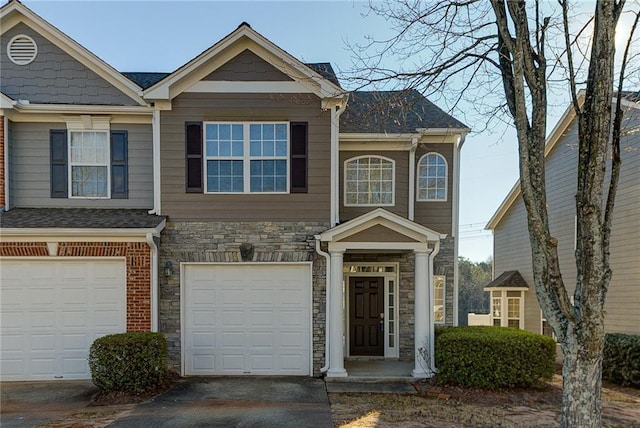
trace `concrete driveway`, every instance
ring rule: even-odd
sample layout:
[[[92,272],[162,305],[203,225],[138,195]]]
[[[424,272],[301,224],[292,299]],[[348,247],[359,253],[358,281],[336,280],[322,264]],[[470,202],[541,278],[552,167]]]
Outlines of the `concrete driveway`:
[[[115,421],[110,427],[298,427],[332,427],[331,413],[324,382],[318,379],[298,377],[208,377],[206,378],[186,378],[181,380],[169,391],[146,403],[138,405],[126,416]]]
[[[36,382],[1,382],[0,387],[0,424],[1,428],[16,427],[36,427],[61,419],[86,407],[97,390],[91,381],[58,381]]]
[[[89,406],[92,395],[98,391],[90,381],[22,382],[3,382],[0,386],[2,396],[0,422],[1,428],[49,426],[173,427],[332,427],[331,413],[325,385],[322,380],[302,377],[197,377],[180,379],[169,391],[141,404],[109,407]]]

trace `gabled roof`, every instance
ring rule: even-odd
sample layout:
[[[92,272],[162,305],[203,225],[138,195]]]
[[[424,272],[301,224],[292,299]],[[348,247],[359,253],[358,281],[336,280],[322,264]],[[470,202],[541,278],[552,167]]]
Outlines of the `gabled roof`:
[[[172,73],[165,72],[122,72],[123,75],[135,83],[143,89],[146,89],[154,85]],[[312,69],[333,83],[339,86],[340,85],[337,77],[330,63],[305,63],[305,65]]]
[[[141,88],[95,55],[32,11],[17,0],[11,0],[0,8],[0,19],[3,33],[23,22],[49,40],[58,47],[136,102],[143,106],[147,104],[140,95]]]
[[[441,234],[428,228],[382,208],[377,208],[360,216],[332,228],[324,232],[317,237],[324,242],[338,241],[377,225],[381,225],[393,231],[406,236],[420,242],[438,241],[445,238],[446,234]]]
[[[530,287],[518,271],[514,270],[515,271],[505,271],[495,279],[485,286],[484,289],[503,288],[524,288],[528,289]]]
[[[569,105],[547,139],[546,142],[544,155],[545,159],[561,139],[575,118],[576,114],[573,105]],[[495,229],[503,217],[521,194],[520,183],[518,179],[512,188],[485,227],[486,231]],[[640,91],[626,91],[622,93],[622,104],[629,108],[640,109]],[[581,90],[578,94],[578,101],[581,106],[584,101],[585,92]]]
[[[310,92],[315,94],[322,98],[332,98],[341,97],[345,95],[340,86],[326,77],[327,65],[316,67],[319,71],[303,63],[280,48],[251,28],[249,24],[243,22],[238,28],[193,59],[144,91],[145,98],[163,100],[169,100],[185,90],[240,53],[247,49],[274,66]]]
[[[442,110],[414,89],[396,91],[359,91],[351,92],[346,109],[340,118],[340,133],[414,133],[419,129],[428,128],[470,130],[467,126]]]

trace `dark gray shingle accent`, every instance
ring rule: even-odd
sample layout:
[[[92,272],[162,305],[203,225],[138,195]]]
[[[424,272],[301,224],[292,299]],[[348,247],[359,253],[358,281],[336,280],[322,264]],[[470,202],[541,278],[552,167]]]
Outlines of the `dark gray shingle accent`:
[[[5,212],[0,212],[0,228],[154,228],[161,224],[166,217],[148,214],[147,210],[131,209],[94,209],[72,208],[16,208]]]
[[[123,75],[135,83],[139,86],[144,90],[152,86],[169,75],[171,73],[157,72],[122,72]]]
[[[524,287],[529,288],[528,284],[517,270],[513,271],[507,271],[502,273],[502,274],[485,286],[485,288],[503,288],[520,287]]]
[[[413,133],[419,128],[468,128],[467,126],[442,110],[432,103],[416,90],[411,89],[399,91],[355,91],[350,94],[347,108],[340,118],[340,133]]]

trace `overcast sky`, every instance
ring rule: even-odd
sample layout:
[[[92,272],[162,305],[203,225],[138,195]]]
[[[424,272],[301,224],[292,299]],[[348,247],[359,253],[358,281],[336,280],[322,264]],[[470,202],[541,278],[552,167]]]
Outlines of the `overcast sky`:
[[[366,3],[352,0],[271,2],[265,1],[240,2],[202,1],[198,2],[176,1],[98,1],[22,1],[25,5],[119,71],[171,72],[196,56],[233,30],[244,21],[272,42],[304,62],[331,62],[340,78],[340,72],[352,69],[352,55],[347,46],[365,43],[368,37],[381,38],[389,34],[389,22],[368,12]],[[492,255],[492,233],[482,230],[514,184],[517,178],[517,149],[513,130],[495,129],[491,132],[473,133],[466,140],[461,159],[460,255],[474,261],[484,261]],[[550,131],[566,106],[559,102],[548,122]]]

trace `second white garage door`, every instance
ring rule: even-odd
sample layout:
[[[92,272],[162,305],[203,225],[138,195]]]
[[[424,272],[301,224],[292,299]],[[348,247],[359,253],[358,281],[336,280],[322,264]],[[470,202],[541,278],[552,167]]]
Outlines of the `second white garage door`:
[[[185,375],[310,375],[311,347],[311,264],[244,264],[201,264],[185,265],[183,272],[183,363]]]

